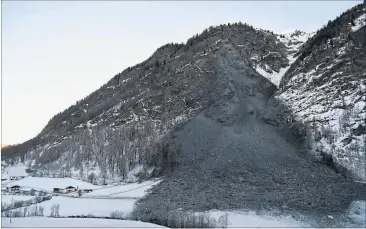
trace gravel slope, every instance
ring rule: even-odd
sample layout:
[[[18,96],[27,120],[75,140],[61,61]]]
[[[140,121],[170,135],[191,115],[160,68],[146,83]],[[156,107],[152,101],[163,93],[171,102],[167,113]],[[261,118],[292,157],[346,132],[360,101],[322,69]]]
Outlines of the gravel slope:
[[[296,212],[310,216],[314,216],[320,225],[336,225],[335,220],[329,219],[328,214],[337,215],[340,221],[343,213],[353,200],[366,199],[366,190],[364,186],[358,185],[336,173],[330,168],[315,162],[303,152],[301,141],[286,124],[272,125],[262,121],[262,114],[271,119],[280,122],[277,118],[277,114],[281,111],[280,103],[272,98],[268,100],[274,90],[269,83],[259,76],[254,75],[238,60],[235,50],[229,51],[225,50],[217,58],[218,69],[225,69],[225,72],[218,72],[217,83],[228,82],[227,90],[223,92],[222,99],[189,121],[171,137],[180,150],[176,157],[174,171],[169,175],[158,185],[152,188],[152,193],[139,201],[134,213],[135,217],[146,217],[152,214],[161,214],[166,211],[182,208],[183,210],[204,211],[215,209],[223,210],[234,209],[248,209],[256,211],[265,210],[278,210],[283,213]]]

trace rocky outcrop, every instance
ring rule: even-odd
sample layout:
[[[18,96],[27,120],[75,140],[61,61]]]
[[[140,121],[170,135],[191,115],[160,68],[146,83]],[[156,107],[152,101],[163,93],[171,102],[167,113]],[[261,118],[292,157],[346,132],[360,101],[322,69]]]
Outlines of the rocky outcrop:
[[[366,72],[365,27],[362,21],[366,12],[364,4],[360,4],[344,13],[317,32],[315,36],[308,40],[296,55],[298,58],[286,73],[281,82],[281,90],[277,92],[276,96],[289,105],[296,116],[296,119],[306,123],[311,129],[313,143],[310,148],[315,156],[330,155],[338,167],[346,168],[354,179],[364,181],[366,180],[365,161],[365,141],[366,136],[364,131],[366,115],[365,99],[366,85]]]

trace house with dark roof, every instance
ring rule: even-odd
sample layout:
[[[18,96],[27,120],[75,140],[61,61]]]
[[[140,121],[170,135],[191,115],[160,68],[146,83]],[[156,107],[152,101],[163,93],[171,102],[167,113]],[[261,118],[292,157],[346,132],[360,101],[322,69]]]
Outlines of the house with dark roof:
[[[69,186],[65,188],[66,192],[74,192],[78,189],[72,186]]]
[[[19,192],[20,190],[20,186],[19,185],[15,185],[10,187],[10,191],[15,192]]]
[[[66,193],[66,190],[61,188],[54,188],[53,191],[55,193]]]

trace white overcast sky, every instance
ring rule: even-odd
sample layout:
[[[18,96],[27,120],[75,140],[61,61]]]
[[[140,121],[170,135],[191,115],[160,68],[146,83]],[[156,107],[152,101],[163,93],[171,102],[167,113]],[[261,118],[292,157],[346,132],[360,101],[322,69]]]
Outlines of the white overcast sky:
[[[68,107],[97,89],[115,75],[127,67],[132,66],[148,58],[158,47],[171,42],[184,42],[193,35],[212,25],[241,21],[257,27],[279,32],[295,29],[314,31],[346,10],[363,1],[277,1],[234,1],[205,1],[201,2],[187,1],[132,2],[124,1],[57,1],[40,1],[36,2],[26,1],[2,1],[2,144],[12,144],[24,142],[38,134],[52,116]]]

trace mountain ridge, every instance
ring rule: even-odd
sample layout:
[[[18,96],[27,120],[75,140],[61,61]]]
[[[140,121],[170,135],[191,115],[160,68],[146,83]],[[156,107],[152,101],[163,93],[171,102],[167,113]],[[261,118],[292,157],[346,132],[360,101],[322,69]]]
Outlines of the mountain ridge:
[[[37,145],[48,143],[48,137],[57,141],[62,141],[64,134],[74,131],[73,128],[83,126],[83,128],[89,126],[94,117],[101,115],[112,106],[115,107],[116,105],[108,105],[108,101],[96,106],[89,110],[87,100],[94,96],[98,97],[102,90],[109,99],[111,101],[116,98],[120,101],[119,92],[113,89],[117,86],[120,90],[124,90],[131,86],[131,80],[128,84],[129,78],[124,77],[132,71],[138,70],[142,68],[145,70],[152,67],[159,68],[159,65],[164,65],[173,61],[178,58],[195,42],[201,42],[210,36],[214,36],[218,34],[220,38],[226,37],[230,39],[225,42],[230,42],[240,50],[240,56],[245,51],[246,57],[242,61],[249,63],[254,70],[268,79],[278,87],[281,87],[280,81],[285,77],[287,72],[291,69],[292,64],[297,62],[298,52],[308,39],[312,37],[315,33],[307,33],[298,30],[285,34],[275,34],[269,30],[254,29],[253,27],[239,22],[234,24],[222,25],[215,27],[211,27],[205,30],[199,35],[198,34],[187,40],[186,44],[175,44],[173,43],[164,45],[157,49],[147,60],[127,69],[116,75],[99,89],[70,107],[63,112],[53,117],[37,137],[19,145],[27,145],[21,148],[36,148]],[[237,34],[247,30],[260,36],[258,37],[263,37],[265,42],[269,43],[268,38],[276,43],[281,42],[277,49],[279,48],[280,52],[254,50],[254,53],[247,52],[247,45],[243,44],[238,44],[246,40],[241,38],[235,39]],[[72,120],[68,127],[68,121],[63,118],[68,113],[71,117],[76,117],[76,121]],[[52,134],[55,128],[61,128],[61,134]],[[56,123],[59,118],[61,122],[56,127],[48,124]],[[215,39],[216,44],[222,42],[222,39]],[[141,77],[147,77],[151,72],[146,74]],[[252,40],[249,44],[255,45]],[[84,108],[74,109],[78,106]],[[282,63],[276,63],[279,59]],[[206,55],[204,52],[200,55]],[[185,64],[183,68],[189,65]],[[182,70],[176,70],[177,73]],[[112,124],[115,126],[119,124]]]

